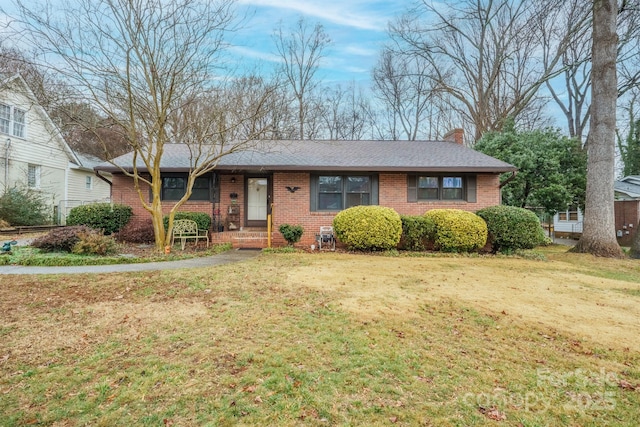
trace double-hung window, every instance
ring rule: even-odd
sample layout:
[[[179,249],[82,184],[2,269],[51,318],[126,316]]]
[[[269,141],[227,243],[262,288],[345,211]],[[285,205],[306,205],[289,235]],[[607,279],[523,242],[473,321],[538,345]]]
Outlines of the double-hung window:
[[[40,165],[28,164],[27,177],[27,184],[29,188],[35,189],[40,188],[41,169]]]
[[[10,132],[11,114],[11,110],[10,106],[4,104],[0,104],[0,132],[7,134],[11,133]]]
[[[0,103],[0,132],[21,138],[25,138],[26,115],[26,111]]]
[[[26,115],[25,111],[21,110],[17,108],[14,108],[13,115],[13,135],[20,138],[25,138],[25,121]]]
[[[378,186],[378,180],[376,175],[351,175],[327,174],[325,175],[313,175],[311,179],[311,211],[339,211],[353,206],[377,204]]]
[[[407,176],[408,202],[430,201],[459,201],[476,202],[476,175],[438,174],[411,174]]]
[[[185,172],[184,174],[167,174],[162,177],[162,192],[161,196],[162,200],[178,200],[182,198],[186,192],[188,176]],[[203,200],[207,201],[211,200],[211,176],[201,176],[196,178],[192,189],[192,193],[189,200]]]

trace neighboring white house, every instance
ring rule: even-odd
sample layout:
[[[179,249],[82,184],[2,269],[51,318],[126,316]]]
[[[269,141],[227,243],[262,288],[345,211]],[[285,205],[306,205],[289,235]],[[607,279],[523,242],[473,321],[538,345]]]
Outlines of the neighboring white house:
[[[77,205],[94,201],[108,201],[110,196],[110,185],[96,176],[93,169],[98,160],[79,155],[73,152],[46,112],[39,104],[35,96],[23,78],[18,74],[0,81],[0,171],[0,193],[11,187],[27,187],[40,192],[49,208],[53,222],[64,223],[69,205]]]
[[[615,208],[616,235],[621,244],[627,244],[633,229],[637,225],[637,221],[640,217],[640,205],[636,202],[640,201],[640,176],[628,176],[615,181],[614,186]],[[583,232],[583,213],[579,208],[575,207],[568,207],[566,211],[560,212],[554,216],[554,230],[556,234],[576,237]]]
[[[579,234],[582,234],[583,228],[583,212],[576,205],[567,207],[567,209],[554,215],[553,219],[554,225],[554,231],[557,236],[561,236],[572,237]]]

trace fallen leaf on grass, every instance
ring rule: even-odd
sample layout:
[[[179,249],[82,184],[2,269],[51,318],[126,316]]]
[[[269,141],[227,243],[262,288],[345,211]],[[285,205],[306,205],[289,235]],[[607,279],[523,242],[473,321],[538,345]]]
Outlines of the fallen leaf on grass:
[[[506,415],[502,412],[501,412],[495,407],[486,408],[484,407],[478,407],[479,411],[483,414],[488,418],[493,420],[500,421],[506,420]]]
[[[635,385],[625,380],[620,380],[618,384],[618,386],[624,390],[627,390],[634,391],[637,389],[637,385]]]

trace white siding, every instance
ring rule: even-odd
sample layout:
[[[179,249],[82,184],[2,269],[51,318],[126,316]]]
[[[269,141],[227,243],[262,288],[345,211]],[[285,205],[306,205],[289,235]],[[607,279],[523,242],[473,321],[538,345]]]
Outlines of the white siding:
[[[19,79],[15,79],[0,88],[0,102],[26,111],[24,138],[18,137],[10,133],[0,133],[0,183],[3,188],[27,185],[28,164],[40,165],[40,187],[37,189],[51,208],[52,218],[54,207],[66,197],[66,177],[69,159],[69,154],[65,149],[64,143],[58,135],[57,130],[51,126],[50,122],[43,109],[34,105],[26,94],[25,89]]]
[[[579,208],[577,211],[577,219],[573,220],[568,219],[569,217],[569,211],[565,212],[567,220],[560,220],[560,215],[558,214],[554,215],[554,232],[578,233],[582,233],[583,229],[583,213]]]

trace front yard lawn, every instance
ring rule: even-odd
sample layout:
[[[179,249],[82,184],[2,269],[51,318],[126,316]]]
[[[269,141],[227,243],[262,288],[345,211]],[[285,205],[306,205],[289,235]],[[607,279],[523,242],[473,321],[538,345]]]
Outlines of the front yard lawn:
[[[385,257],[339,253],[266,253],[251,261],[202,269],[103,275],[15,276],[0,285],[0,412],[3,426],[34,425],[390,425],[635,426],[640,408],[640,263],[632,260],[609,260],[562,252],[554,247],[546,250],[548,262],[504,257]]]

